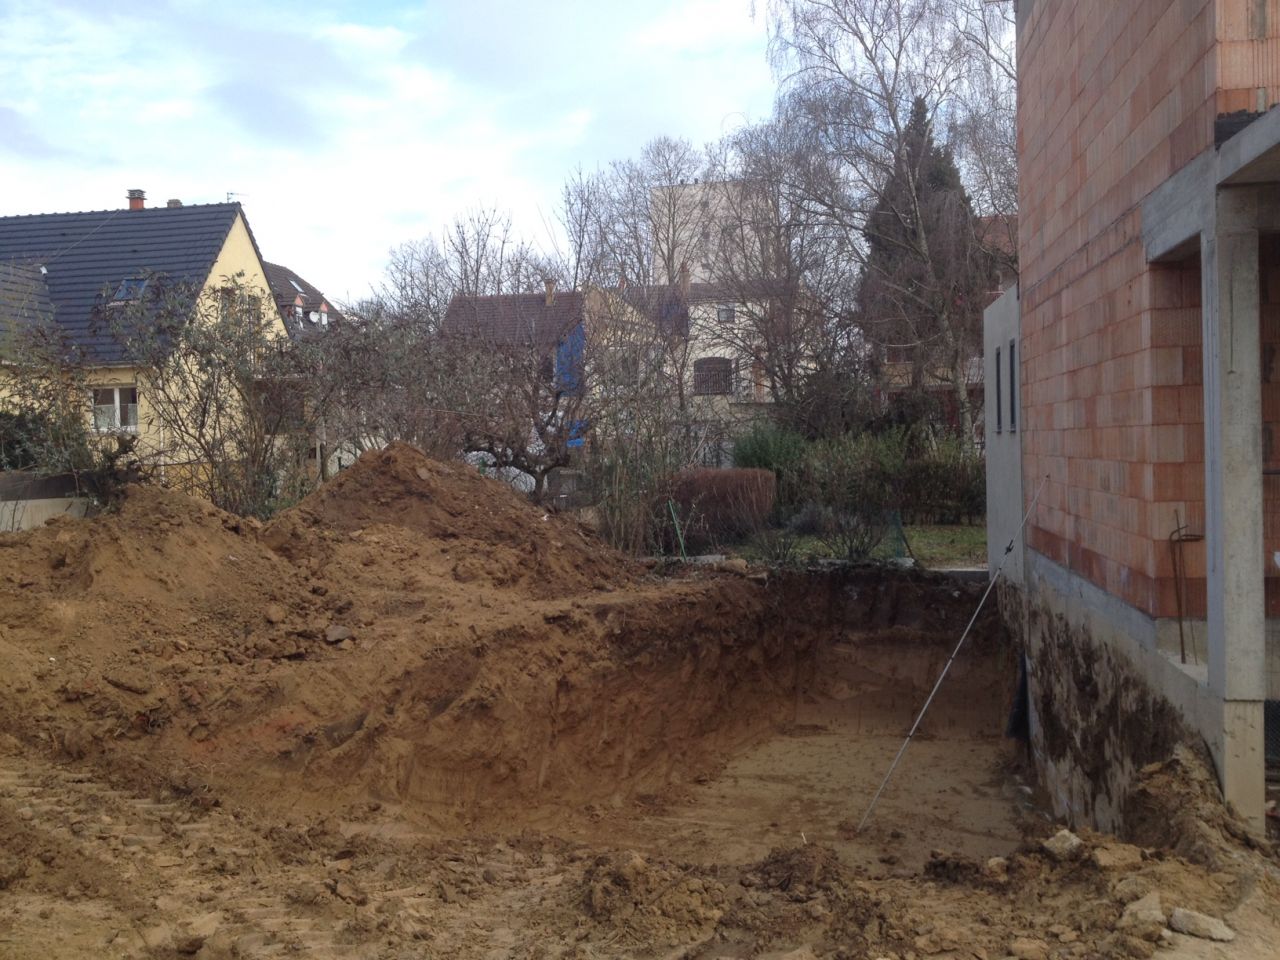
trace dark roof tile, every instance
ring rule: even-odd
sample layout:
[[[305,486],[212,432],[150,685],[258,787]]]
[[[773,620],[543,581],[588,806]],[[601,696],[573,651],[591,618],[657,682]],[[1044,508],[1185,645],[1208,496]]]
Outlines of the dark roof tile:
[[[556,292],[549,306],[544,293],[480,296],[456,295],[449,304],[444,321],[445,332],[479,338],[494,345],[511,346],[531,346],[543,349],[553,349],[569,331],[584,319],[585,299],[582,293],[574,291]]]
[[[47,287],[38,265],[30,263],[0,261],[0,338],[22,327],[52,319],[54,310]]]
[[[325,305],[329,322],[341,323],[346,319],[327,299],[322,292],[288,267],[264,261],[264,267],[274,300],[281,313],[286,327],[291,337],[305,338],[319,331],[319,326],[306,320],[298,321],[294,313],[294,307],[300,305],[306,314],[320,310],[321,306]]]
[[[240,210],[238,202],[188,206],[0,217],[0,262],[18,262],[46,267],[44,280],[55,319],[92,361],[110,364],[125,361],[121,347],[105,330],[95,329],[94,312],[104,290],[116,288],[125,278],[161,273],[172,280],[204,284]]]

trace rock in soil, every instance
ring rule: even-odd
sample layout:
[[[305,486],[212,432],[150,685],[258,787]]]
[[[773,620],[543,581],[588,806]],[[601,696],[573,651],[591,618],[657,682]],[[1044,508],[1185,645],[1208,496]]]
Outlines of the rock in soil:
[[[1229,942],[1235,939],[1236,933],[1222,920],[1198,912],[1182,908],[1175,908],[1169,916],[1169,925],[1174,931],[1198,938],[1221,942]]]
[[[1052,837],[1042,843],[1042,847],[1047,854],[1057,861],[1061,862],[1076,859],[1083,850],[1084,843],[1078,836],[1068,829],[1062,829]]]

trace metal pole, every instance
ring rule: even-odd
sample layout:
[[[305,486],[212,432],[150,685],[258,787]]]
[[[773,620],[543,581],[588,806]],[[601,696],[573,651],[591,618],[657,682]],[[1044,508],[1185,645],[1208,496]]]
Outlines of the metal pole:
[[[858,825],[856,832],[860,833],[864,827],[919,727],[929,707],[933,701],[983,607],[1014,547],[1014,542],[1021,534],[1035,508],[1044,486],[1050,478],[1047,474],[1042,480],[1030,504],[1018,529],[1010,540],[998,566],[952,653],[915,720],[908,734]]]

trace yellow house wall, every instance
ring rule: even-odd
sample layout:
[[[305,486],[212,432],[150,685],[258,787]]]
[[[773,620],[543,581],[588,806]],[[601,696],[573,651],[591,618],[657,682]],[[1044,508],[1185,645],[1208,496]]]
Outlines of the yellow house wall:
[[[275,337],[287,336],[282,320],[275,308],[266,276],[242,214],[237,214],[203,288],[201,296],[217,296],[219,290],[237,278],[246,291],[258,294],[262,299],[265,315],[271,318]],[[136,386],[138,390],[138,421],[139,453],[145,457],[154,457],[157,451],[167,450],[166,438],[150,401],[144,375],[134,367],[126,365],[106,365],[86,371],[85,380],[87,387]],[[176,466],[171,463],[166,466],[166,474],[179,482],[183,473],[199,467]],[[9,392],[5,375],[0,372],[0,400]],[[104,440],[109,439],[110,434],[103,434]]]
[[[271,298],[269,285],[242,213],[238,214],[214,263],[202,292],[202,296],[212,297],[236,278],[246,291],[262,296],[264,312],[272,319],[275,336],[288,336]],[[91,370],[85,378],[91,387],[123,386],[138,386],[138,420],[139,452],[145,457],[153,456],[159,451],[168,449],[164,432],[150,404],[144,375],[130,366],[111,366]]]

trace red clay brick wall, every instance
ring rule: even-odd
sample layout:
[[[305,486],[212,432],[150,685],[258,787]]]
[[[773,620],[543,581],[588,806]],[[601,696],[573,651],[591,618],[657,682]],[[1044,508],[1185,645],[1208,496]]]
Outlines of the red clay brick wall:
[[[1175,509],[1186,523],[1202,524],[1194,502],[1202,497],[1203,435],[1195,400],[1200,382],[1198,280],[1149,269],[1142,249],[1139,204],[1147,194],[1211,143],[1218,98],[1214,47],[1217,11],[1212,0],[1036,0],[1020,34],[1020,249],[1023,315],[1021,352],[1025,489],[1034,492],[1041,476],[1050,475],[1029,540],[1030,546],[1146,612],[1174,614],[1169,537]],[[1202,549],[1197,570],[1189,559],[1188,575],[1203,575]]]
[[[1203,371],[1200,262],[1198,253],[1181,264],[1152,265],[1150,272],[1152,298],[1151,321],[1151,349],[1164,365],[1180,370],[1178,381],[1151,386],[1151,422],[1158,455],[1153,459],[1151,503],[1148,509],[1149,527],[1153,541],[1156,597],[1154,611],[1159,616],[1205,617],[1206,613],[1205,582],[1205,546],[1202,539],[1190,539],[1204,534],[1204,482]],[[1179,612],[1176,577],[1182,576],[1182,604]],[[1169,541],[1179,527],[1184,527],[1181,544]]]
[[[1280,101],[1280,0],[1218,0],[1217,14],[1218,58],[1218,90],[1216,106],[1219,113],[1228,113],[1242,110],[1260,112]]]

